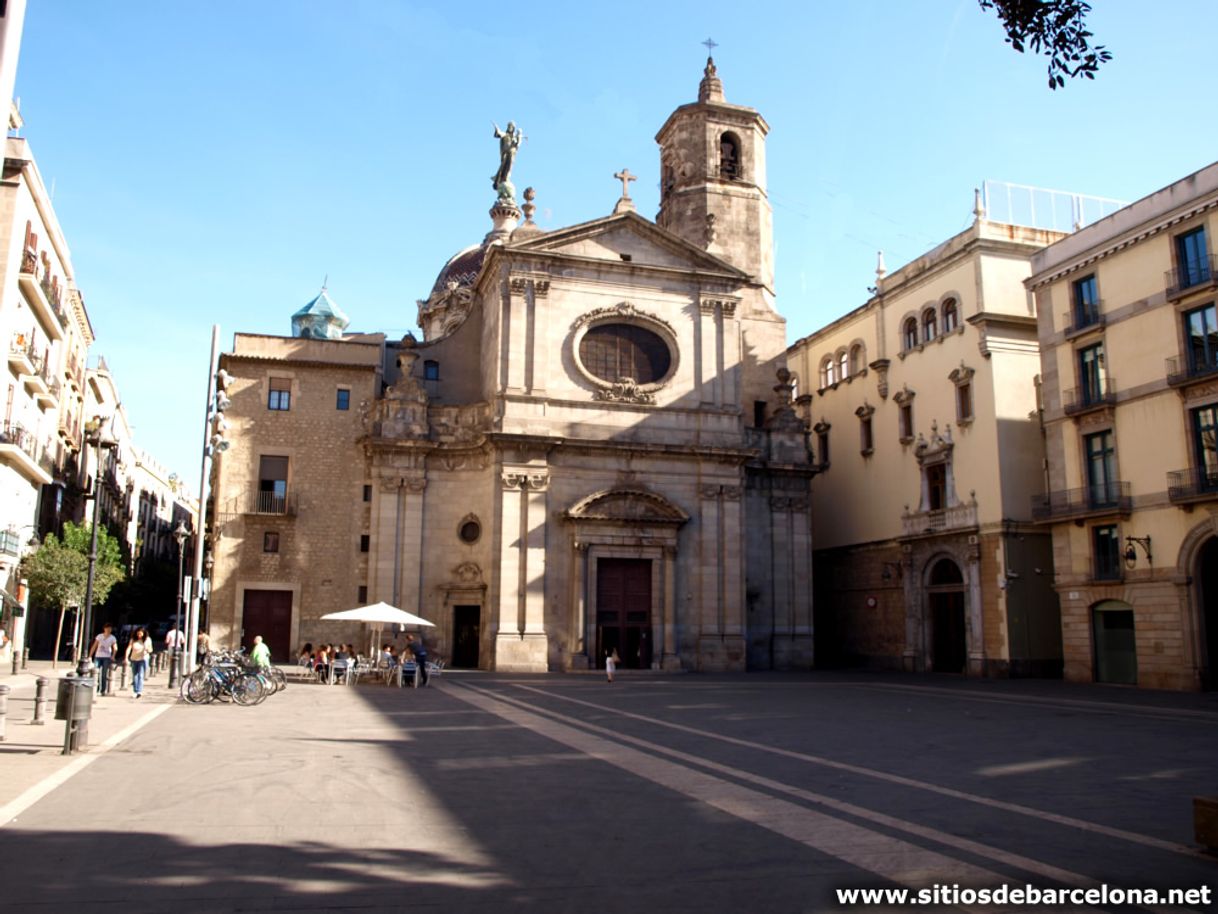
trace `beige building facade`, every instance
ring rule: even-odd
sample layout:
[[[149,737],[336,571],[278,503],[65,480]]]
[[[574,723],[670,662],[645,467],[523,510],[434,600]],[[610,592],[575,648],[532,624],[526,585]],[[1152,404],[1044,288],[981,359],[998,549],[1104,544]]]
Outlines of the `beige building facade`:
[[[1057,591],[1061,599],[1065,674],[1068,679],[1179,689],[1218,687],[1218,350],[1218,275],[1215,271],[1214,240],[1218,230],[1218,167],[1215,163],[1037,253],[1028,286],[1037,301],[1044,381],[1045,425],[1049,469],[1048,494],[1035,505],[1036,518],[1052,532]]]
[[[452,257],[417,308],[423,339],[346,334],[346,319],[324,292],[293,317],[293,337],[238,335],[220,365],[231,374],[228,449],[218,456],[213,477],[215,566],[209,622],[215,642],[246,643],[261,633],[279,658],[306,642],[368,642],[366,629],[319,619],[326,613],[382,599],[432,620],[431,648],[457,666],[526,672],[595,668],[615,649],[626,667],[709,670],[810,667],[813,661],[808,431],[793,409],[783,320],[774,307],[770,209],[765,188],[765,121],[754,109],[726,102],[713,62],[708,61],[697,102],[677,108],[660,131],[661,210],[654,223],[637,214],[622,171],[623,192],[610,216],[547,232],[532,222],[532,191],[521,208],[501,190],[487,237]]]
[[[889,274],[880,263],[872,297],[864,304],[790,347],[788,360],[799,381],[799,407],[812,428],[818,474],[812,486],[815,552],[817,652],[820,664],[963,673],[973,676],[1056,675],[1061,665],[1060,633],[1048,535],[1031,521],[1030,499],[1044,488],[1043,445],[1038,416],[1036,316],[1021,282],[1030,274],[1030,257],[1061,234],[988,220],[978,199],[973,225],[921,257]]]

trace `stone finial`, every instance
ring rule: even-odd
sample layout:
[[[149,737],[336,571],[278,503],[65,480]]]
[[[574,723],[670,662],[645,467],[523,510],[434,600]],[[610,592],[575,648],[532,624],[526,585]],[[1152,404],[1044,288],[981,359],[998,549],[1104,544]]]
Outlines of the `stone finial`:
[[[716,68],[713,59],[713,49],[719,45],[709,38],[703,43],[708,48],[708,56],[699,90],[699,103],[725,101],[722,83],[718,77]]]
[[[882,250],[877,252],[877,259],[876,274],[877,280],[883,279],[886,275],[886,267]]]
[[[980,188],[975,188],[975,201],[973,214],[975,218],[975,222],[980,222],[986,219],[986,213]]]
[[[631,174],[628,169],[624,168],[619,172],[614,174],[614,177],[622,182],[622,195],[614,209],[614,214],[630,211],[635,211],[636,207],[630,196],[628,187],[629,182],[637,180],[637,177]]]
[[[525,203],[522,208],[526,223],[532,223],[536,207],[533,201],[536,196],[535,189],[531,186],[525,188],[524,195]]]

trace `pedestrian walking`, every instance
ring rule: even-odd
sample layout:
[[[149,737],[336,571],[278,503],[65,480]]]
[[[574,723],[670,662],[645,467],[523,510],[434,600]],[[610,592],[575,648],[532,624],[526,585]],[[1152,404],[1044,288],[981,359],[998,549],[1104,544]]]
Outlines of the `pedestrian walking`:
[[[611,684],[614,680],[614,675],[617,664],[621,661],[615,647],[606,657],[606,666],[607,682]]]
[[[132,687],[136,699],[141,698],[145,676],[151,651],[151,640],[143,628],[139,628],[129,643],[126,650],[125,659],[130,665],[132,673]]]
[[[271,665],[271,654],[269,648],[264,642],[262,636],[259,635],[254,638],[253,645],[250,656],[251,662],[254,666],[261,668],[269,668]]]
[[[90,650],[90,656],[93,660],[98,671],[98,680],[97,687],[100,694],[109,695],[109,673],[117,647],[117,640],[112,633],[112,626],[107,622],[103,627],[103,631],[96,636]]]

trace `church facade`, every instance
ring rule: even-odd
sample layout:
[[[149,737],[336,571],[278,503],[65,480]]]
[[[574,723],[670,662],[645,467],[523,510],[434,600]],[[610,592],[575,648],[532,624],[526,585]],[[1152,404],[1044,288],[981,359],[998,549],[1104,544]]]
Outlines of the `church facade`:
[[[213,576],[208,623],[214,643],[249,644],[260,633],[282,659],[306,642],[366,642],[367,630],[319,617],[380,599],[434,621],[427,640],[451,665],[510,671],[588,670],[616,649],[624,667],[675,670],[808,669],[813,661],[809,430],[792,408],[793,381],[786,364],[785,322],[774,307],[771,215],[765,187],[765,121],[754,109],[726,102],[712,60],[708,62],[697,101],[678,108],[659,131],[661,208],[654,223],[636,213],[623,171],[623,193],[612,215],[548,232],[533,223],[530,191],[518,207],[506,157],[489,235],[447,262],[417,314],[422,340],[346,333],[346,318],[325,292],[294,316],[290,338],[239,334],[220,364],[232,375],[229,441],[213,468]]]

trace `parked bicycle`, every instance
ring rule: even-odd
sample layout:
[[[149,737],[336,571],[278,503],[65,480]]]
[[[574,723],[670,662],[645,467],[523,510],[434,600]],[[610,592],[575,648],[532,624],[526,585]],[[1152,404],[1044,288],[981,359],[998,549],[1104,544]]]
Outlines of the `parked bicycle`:
[[[182,680],[180,695],[188,703],[199,704],[230,700],[245,706],[259,704],[272,694],[286,687],[286,678],[282,671],[274,667],[258,667],[250,665],[243,651],[217,651],[207,653],[202,665]]]

